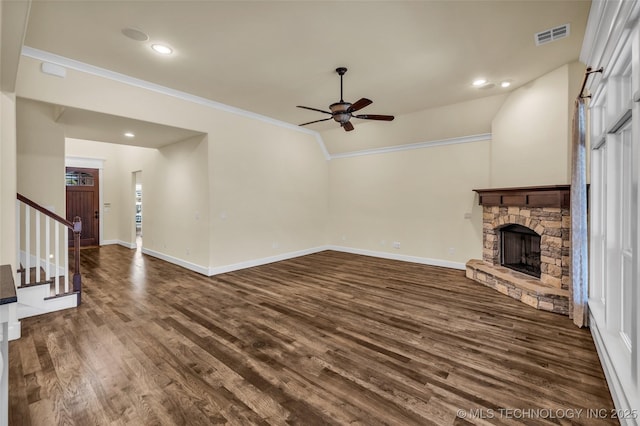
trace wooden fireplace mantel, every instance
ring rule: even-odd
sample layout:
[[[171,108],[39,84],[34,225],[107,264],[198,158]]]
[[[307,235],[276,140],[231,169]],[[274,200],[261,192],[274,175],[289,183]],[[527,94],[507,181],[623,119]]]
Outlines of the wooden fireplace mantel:
[[[521,187],[505,188],[477,189],[473,190],[479,194],[479,204],[483,206],[500,206],[531,207],[531,208],[542,207],[570,208],[570,185],[551,185],[549,186]]]

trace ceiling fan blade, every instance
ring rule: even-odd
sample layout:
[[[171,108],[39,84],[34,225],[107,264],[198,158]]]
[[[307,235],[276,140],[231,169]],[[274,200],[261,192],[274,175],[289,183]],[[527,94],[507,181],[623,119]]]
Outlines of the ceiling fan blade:
[[[299,108],[315,111],[323,113],[332,115],[332,113],[331,112],[318,109],[310,107],[302,106],[296,106]]]
[[[352,112],[357,111],[371,104],[373,102],[372,101],[366,98],[362,98],[352,104],[348,111]]]
[[[325,118],[327,119],[322,119],[309,122],[304,123],[299,125],[300,126],[304,126],[306,125],[329,120],[332,120],[332,118]]]
[[[346,131],[350,131],[354,130],[354,128],[352,124],[348,121],[341,125],[344,129]]]
[[[353,115],[351,116],[357,118],[362,119],[377,120],[386,121],[390,121],[394,120],[395,116],[385,115],[365,114],[361,115]]]

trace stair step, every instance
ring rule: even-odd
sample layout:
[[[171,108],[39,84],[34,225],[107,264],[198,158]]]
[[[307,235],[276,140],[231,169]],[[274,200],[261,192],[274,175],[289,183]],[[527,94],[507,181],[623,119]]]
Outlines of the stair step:
[[[79,292],[70,292],[58,295],[43,297],[42,292],[38,294],[27,294],[29,293],[18,294],[18,298],[17,315],[19,319],[45,314],[65,309],[74,308],[78,306],[78,302]]]
[[[46,281],[34,282],[27,284],[22,284],[19,288],[30,288],[39,286],[48,285],[49,287],[49,294],[48,298],[52,298],[74,293],[71,291],[68,293],[62,293],[56,296],[55,289],[55,278],[53,277]],[[59,276],[59,287],[60,291],[64,292],[65,280],[65,276]]]
[[[71,291],[67,293],[60,293],[60,294],[47,297],[44,298],[44,300],[49,300],[63,297],[75,295],[79,294],[79,292],[77,291]]]
[[[53,283],[53,279],[48,280],[50,281],[32,282],[28,284],[21,284],[20,288],[25,288],[34,287],[42,285],[50,285]]]

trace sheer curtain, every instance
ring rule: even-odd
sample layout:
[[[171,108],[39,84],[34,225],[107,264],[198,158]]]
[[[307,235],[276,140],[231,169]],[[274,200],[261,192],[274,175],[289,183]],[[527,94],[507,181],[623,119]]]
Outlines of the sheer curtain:
[[[571,271],[572,284],[570,288],[571,296],[569,311],[574,323],[580,327],[587,326],[588,310],[588,244],[587,221],[587,194],[586,171],[586,112],[585,99],[580,95],[576,100],[573,122],[572,142],[571,193]]]

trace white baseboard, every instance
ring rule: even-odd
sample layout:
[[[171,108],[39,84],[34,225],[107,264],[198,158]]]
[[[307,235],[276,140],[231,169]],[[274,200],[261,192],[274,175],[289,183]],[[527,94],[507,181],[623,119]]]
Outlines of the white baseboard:
[[[10,322],[8,325],[8,340],[10,341],[17,340],[21,338],[21,323],[20,321],[16,321],[14,322]]]
[[[142,253],[158,258],[204,275],[211,276],[267,264],[325,251],[330,250],[401,261],[462,270],[466,269],[465,263],[455,262],[444,260],[374,251],[349,247],[329,245],[325,245],[317,247],[279,254],[262,258],[249,260],[227,265],[218,266],[209,268],[180,259],[166,254],[142,247]]]
[[[209,268],[208,275],[211,276],[234,271],[243,269],[267,264],[290,259],[323,251],[328,250],[327,246],[319,246],[319,247],[284,253],[272,256],[240,262],[238,263]]]
[[[290,252],[272,256],[241,262],[234,264],[210,268],[208,275],[210,276],[271,263],[329,250],[389,259],[442,267],[463,270],[467,269],[464,263],[455,262],[437,259],[433,259],[414,256],[402,255],[384,252],[380,252],[349,247],[330,245],[325,245],[313,248]]]
[[[18,340],[21,336],[21,324],[18,318],[18,303],[10,303],[5,305],[0,306],[0,322],[9,324],[8,325],[7,341]],[[3,341],[4,337],[2,334],[2,328],[0,323],[0,341]]]
[[[142,253],[150,256],[155,257],[168,262],[185,268],[198,273],[205,275],[209,275],[209,268],[181,259],[162,253],[142,247]]]
[[[614,362],[611,355],[608,350],[603,336],[594,317],[590,313],[589,323],[590,329],[593,339],[606,379],[616,410],[620,413],[638,413],[639,408],[638,403],[640,399],[636,399],[631,395],[627,395],[623,384],[614,366]],[[638,426],[638,419],[628,418],[619,418],[621,426]],[[630,401],[635,401],[634,405]]]
[[[136,249],[138,244],[134,243],[127,242],[120,240],[104,240],[101,242],[101,246],[108,245],[120,245],[129,249]]]
[[[137,244],[135,243],[126,242],[118,239],[117,244],[125,247],[129,249],[135,249],[137,248]]]
[[[329,245],[325,249],[349,253],[369,256],[393,260],[405,261],[408,262],[449,268],[454,269],[465,270],[466,268],[465,263],[456,262],[438,259],[427,258],[386,252],[382,252],[356,248],[343,246]]]

